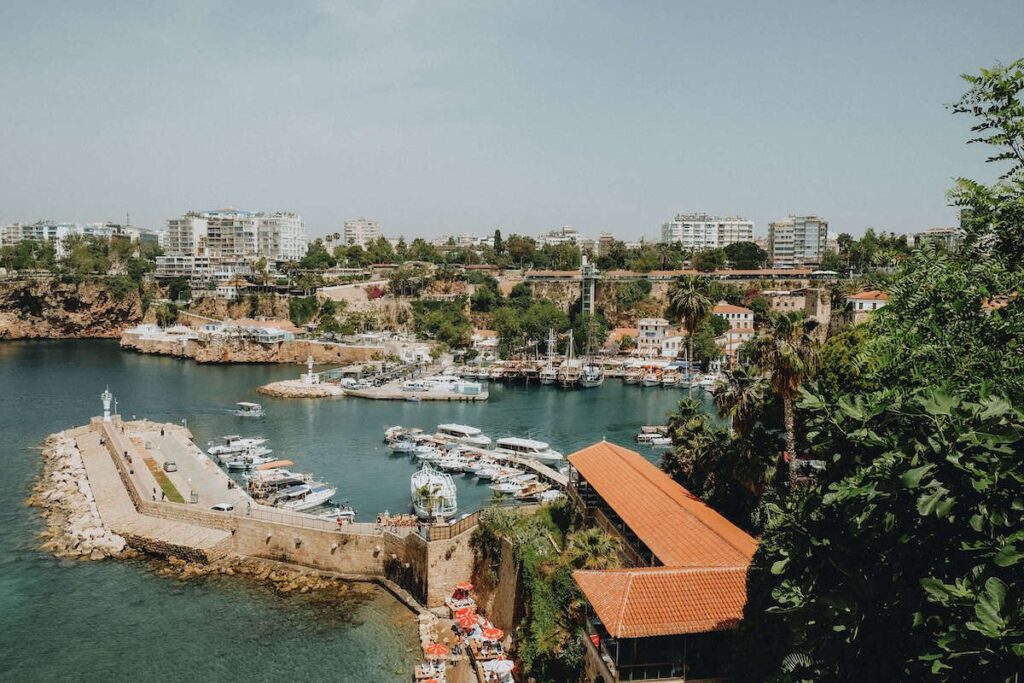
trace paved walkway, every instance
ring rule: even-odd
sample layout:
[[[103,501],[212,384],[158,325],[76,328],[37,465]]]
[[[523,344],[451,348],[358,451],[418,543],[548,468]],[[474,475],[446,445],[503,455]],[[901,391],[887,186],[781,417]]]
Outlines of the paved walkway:
[[[152,446],[146,450],[162,468],[166,461],[174,461],[178,471],[166,473],[182,495],[188,500],[190,492],[197,494],[197,506],[202,509],[209,509],[212,505],[220,503],[232,503],[236,510],[243,511],[251,500],[241,487],[228,488],[230,477],[206,455],[190,441],[184,429],[166,429],[163,437],[159,431],[143,432],[146,442]]]
[[[231,536],[229,532],[176,521],[144,516],[137,511],[126,490],[107,447],[100,444],[100,435],[94,430],[76,438],[78,447],[82,455],[97,507],[105,526],[119,535],[131,535],[171,544],[204,550],[208,550]],[[140,468],[136,468],[137,475]]]

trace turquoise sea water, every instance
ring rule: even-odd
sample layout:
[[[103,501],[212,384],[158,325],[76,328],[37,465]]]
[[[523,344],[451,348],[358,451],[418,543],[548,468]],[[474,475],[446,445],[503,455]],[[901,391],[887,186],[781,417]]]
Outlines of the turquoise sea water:
[[[182,582],[152,575],[143,563],[60,561],[38,550],[39,515],[23,504],[40,469],[38,445],[48,434],[82,423],[102,411],[98,396],[107,384],[118,399],[121,415],[179,422],[185,418],[200,444],[228,433],[267,436],[276,455],[296,461],[296,468],[339,486],[338,499],[348,499],[363,519],[372,519],[378,511],[405,512],[409,505],[409,476],[418,466],[407,457],[391,456],[382,444],[383,430],[394,423],[431,429],[441,422],[459,422],[481,427],[491,436],[519,435],[536,437],[567,453],[603,438],[632,447],[638,425],[660,423],[683,393],[677,389],[642,389],[611,380],[596,390],[565,392],[553,388],[492,385],[488,403],[377,402],[360,400],[276,400],[258,396],[254,389],[268,382],[297,376],[301,368],[274,366],[201,366],[188,361],[120,352],[115,342],[99,341],[0,342],[0,618],[0,679],[13,681],[176,680],[187,678],[222,681],[327,680],[347,682],[406,681],[415,655],[415,621],[406,609],[379,590],[358,588],[342,604],[325,604],[304,596],[282,597],[232,578]],[[456,475],[461,510],[469,512],[487,502],[490,492],[486,486]],[[235,401],[259,400],[268,414],[260,420],[237,418],[229,412]],[[639,449],[654,460],[656,451]]]

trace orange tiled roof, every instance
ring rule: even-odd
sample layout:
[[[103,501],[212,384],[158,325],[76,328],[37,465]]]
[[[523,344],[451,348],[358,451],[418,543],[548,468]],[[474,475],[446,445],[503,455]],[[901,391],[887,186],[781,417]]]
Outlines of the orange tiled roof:
[[[530,270],[525,273],[525,277],[568,277],[572,276],[576,277],[580,277],[580,271],[576,270]]]
[[[877,290],[871,290],[848,296],[847,299],[862,300],[876,300],[887,301],[889,297],[887,293]]]
[[[652,568],[598,571],[575,571],[573,577],[610,634],[617,638],[632,638],[718,631],[736,627],[742,619],[746,596],[746,565],[734,567],[693,568]]]
[[[753,314],[753,310],[743,307],[730,304],[724,301],[722,301],[715,305],[712,312],[717,314],[722,313],[730,313]]]
[[[663,565],[675,567],[731,567],[748,565],[758,545],[753,538],[720,515],[636,452],[607,442],[601,442],[576,452],[569,457],[569,462],[616,512],[637,537],[650,549]]]

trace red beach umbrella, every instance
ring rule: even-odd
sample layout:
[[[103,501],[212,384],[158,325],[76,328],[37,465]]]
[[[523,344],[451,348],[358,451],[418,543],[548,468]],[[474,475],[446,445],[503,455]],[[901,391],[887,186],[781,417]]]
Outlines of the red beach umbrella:
[[[484,639],[492,641],[497,641],[501,639],[503,635],[503,631],[495,627],[490,627],[482,630],[482,634]]]
[[[422,683],[439,683],[438,679],[434,678],[429,678],[431,679],[427,679]]]
[[[457,617],[456,621],[461,629],[473,629],[477,624],[477,616],[472,613]]]
[[[450,653],[449,648],[442,644],[434,642],[427,646],[424,651],[427,656],[434,658],[445,657]]]
[[[456,591],[465,591],[467,592],[473,590],[473,584],[467,582],[463,582],[456,585],[455,588]]]
[[[476,616],[474,607],[464,607],[455,611],[454,615],[457,620],[461,619],[468,616],[472,615],[475,621]]]

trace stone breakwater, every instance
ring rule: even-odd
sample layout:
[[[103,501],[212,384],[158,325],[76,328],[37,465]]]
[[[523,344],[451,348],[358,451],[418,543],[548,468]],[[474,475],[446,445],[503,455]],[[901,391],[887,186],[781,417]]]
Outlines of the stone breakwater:
[[[165,558],[155,558],[151,560],[150,569],[161,576],[186,580],[208,577],[236,577],[269,587],[279,594],[304,594],[313,592],[324,597],[346,597],[364,583],[330,576],[312,569],[297,568],[268,561],[234,556],[229,556],[212,563],[194,563],[173,555]]]
[[[41,535],[44,541],[41,548],[61,557],[74,557],[93,560],[101,560],[109,556],[132,557],[138,554],[128,547],[125,539],[105,527],[95,502],[82,457],[75,443],[73,431],[66,431],[50,436],[44,444],[42,452],[44,463],[43,471],[27,503],[40,509],[47,526]]]
[[[257,389],[257,393],[276,398],[324,398],[345,396],[345,392],[341,387],[329,383],[311,384],[298,380],[284,380],[262,386]]]

